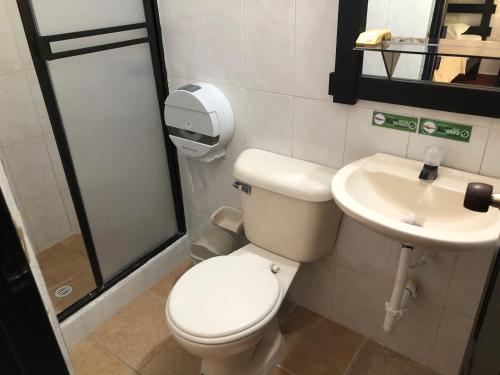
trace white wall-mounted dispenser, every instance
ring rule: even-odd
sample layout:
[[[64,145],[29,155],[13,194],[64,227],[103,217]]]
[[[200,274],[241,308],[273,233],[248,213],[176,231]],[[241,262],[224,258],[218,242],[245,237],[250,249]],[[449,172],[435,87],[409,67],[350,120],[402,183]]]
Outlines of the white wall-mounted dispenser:
[[[206,162],[210,162],[225,155],[225,146],[232,138],[234,131],[234,116],[230,103],[223,93],[215,86],[207,83],[195,83],[186,85],[170,93],[165,101],[164,114],[169,136],[180,152],[187,156]]]

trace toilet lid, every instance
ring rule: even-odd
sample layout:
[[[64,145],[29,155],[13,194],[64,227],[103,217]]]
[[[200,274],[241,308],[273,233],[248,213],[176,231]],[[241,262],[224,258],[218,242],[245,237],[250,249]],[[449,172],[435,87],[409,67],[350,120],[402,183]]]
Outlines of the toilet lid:
[[[192,268],[181,277],[170,293],[167,307],[170,318],[177,328],[190,335],[201,338],[219,338],[239,333],[255,325],[268,316],[279,301],[281,289],[280,283],[269,267],[259,264],[253,264],[237,256],[221,256],[206,260]]]

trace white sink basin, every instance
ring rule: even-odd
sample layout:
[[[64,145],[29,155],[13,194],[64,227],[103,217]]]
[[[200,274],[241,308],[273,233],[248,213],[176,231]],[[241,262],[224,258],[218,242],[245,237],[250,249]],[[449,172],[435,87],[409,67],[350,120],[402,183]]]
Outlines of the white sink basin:
[[[336,202],[345,213],[375,231],[393,238],[409,245],[420,246],[436,250],[454,251],[492,249],[497,245],[500,232],[500,210],[491,208],[487,213],[478,213],[463,208],[464,193],[469,182],[483,182],[495,186],[494,191],[500,191],[500,180],[459,171],[444,167],[439,167],[437,180],[427,184],[420,183],[418,177],[424,163],[385,154],[376,154],[367,158],[359,160],[344,167],[332,178],[332,191]]]

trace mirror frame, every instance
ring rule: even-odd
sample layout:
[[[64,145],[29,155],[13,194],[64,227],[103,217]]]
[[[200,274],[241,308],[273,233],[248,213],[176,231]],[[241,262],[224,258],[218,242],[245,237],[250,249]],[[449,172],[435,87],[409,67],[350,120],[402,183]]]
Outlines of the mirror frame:
[[[367,17],[368,0],[339,0],[337,39],[335,72],[330,73],[329,88],[329,95],[333,96],[333,102],[354,105],[359,99],[424,108],[489,117],[500,118],[500,89],[488,87],[474,87],[462,84],[446,84],[433,82],[399,79],[362,75],[363,57],[363,51],[357,51],[353,50],[358,35],[365,30]]]

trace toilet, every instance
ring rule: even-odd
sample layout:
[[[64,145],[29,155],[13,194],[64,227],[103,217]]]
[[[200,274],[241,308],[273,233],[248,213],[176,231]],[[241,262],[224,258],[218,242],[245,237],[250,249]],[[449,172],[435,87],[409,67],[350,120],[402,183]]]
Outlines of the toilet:
[[[243,151],[235,162],[233,174],[239,187],[245,234],[250,243],[228,255],[211,258],[193,267],[180,278],[173,288],[166,302],[166,316],[168,326],[173,336],[183,348],[202,360],[201,373],[205,375],[267,375],[280,361],[284,348],[283,337],[280,331],[276,315],[291,283],[302,263],[314,261],[327,255],[333,250],[342,213],[333,201],[330,185],[332,177],[336,171],[327,167],[255,149]]]

